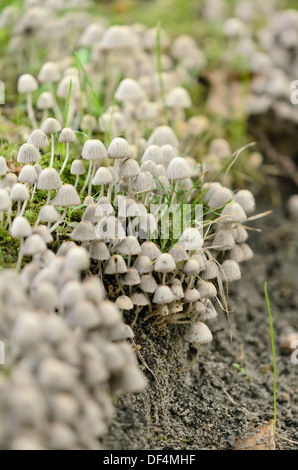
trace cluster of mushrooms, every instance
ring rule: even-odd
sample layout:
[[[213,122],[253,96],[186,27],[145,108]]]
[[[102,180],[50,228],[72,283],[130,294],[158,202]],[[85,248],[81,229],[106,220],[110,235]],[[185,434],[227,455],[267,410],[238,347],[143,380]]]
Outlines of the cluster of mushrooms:
[[[220,182],[209,182],[209,163],[214,162],[217,170],[231,155],[231,148],[225,139],[215,139],[210,143],[208,159],[199,163],[192,154],[196,141],[209,128],[206,116],[190,116],[192,101],[187,89],[205,63],[205,57],[191,36],[179,36],[172,44],[165,32],[158,28],[149,29],[140,24],[108,27],[102,19],[90,23],[87,16],[67,12],[73,1],[26,1],[24,10],[5,9],[0,18],[0,24],[16,24],[9,46],[21,64],[27,57],[18,46],[21,39],[28,44],[33,38],[42,44],[54,25],[53,18],[59,14],[60,24],[53,53],[46,47],[47,59],[36,76],[25,72],[18,77],[17,89],[26,102],[26,112],[30,126],[25,141],[18,147],[17,160],[12,169],[4,157],[0,157],[0,224],[21,244],[15,270],[1,272],[0,287],[0,337],[6,344],[7,376],[0,376],[0,444],[2,448],[16,449],[31,448],[37,449],[96,448],[113,414],[112,395],[140,391],[147,385],[128,342],[133,340],[135,326],[149,320],[162,329],[172,324],[186,324],[185,340],[197,347],[212,340],[212,334],[207,323],[217,316],[216,306],[228,312],[225,292],[227,284],[241,278],[240,263],[254,256],[247,243],[248,231],[246,224],[255,208],[254,196],[247,190],[233,191]],[[190,221],[177,236],[175,230],[185,209],[189,209]],[[64,56],[78,47],[85,50],[88,58],[83,65],[78,56]],[[104,104],[99,110],[96,104],[99,89]],[[32,208],[38,210],[32,222]],[[79,36],[69,34],[73,27]]]
[[[259,17],[265,19],[265,25],[255,33],[255,29],[249,15],[245,18],[238,15],[227,19],[223,25],[223,33],[230,45],[228,53],[230,58],[241,57],[246,59],[246,66],[252,74],[252,79],[250,87],[250,93],[247,98],[246,110],[248,115],[257,115],[264,114],[270,110],[276,114],[280,119],[291,121],[297,125],[298,119],[298,109],[291,101],[291,94],[297,86],[290,87],[297,78],[298,68],[298,15],[296,10],[285,10],[277,11],[273,9],[265,15]]]
[[[133,350],[125,339],[134,337],[131,329],[123,323],[121,313],[115,304],[105,299],[105,293],[101,282],[97,277],[89,275],[82,278],[81,274],[87,270],[90,262],[88,254],[84,248],[76,246],[73,242],[64,242],[56,256],[45,246],[42,251],[40,237],[38,250],[20,274],[15,270],[3,270],[0,275],[0,305],[1,313],[0,336],[5,345],[5,374],[0,374],[0,413],[1,417],[0,432],[0,449],[21,450],[64,449],[99,449],[99,439],[106,431],[113,417],[113,397],[128,392],[139,392],[145,387],[146,381],[138,366]],[[27,219],[19,220],[17,224],[25,226]],[[32,234],[31,243],[37,242]]]

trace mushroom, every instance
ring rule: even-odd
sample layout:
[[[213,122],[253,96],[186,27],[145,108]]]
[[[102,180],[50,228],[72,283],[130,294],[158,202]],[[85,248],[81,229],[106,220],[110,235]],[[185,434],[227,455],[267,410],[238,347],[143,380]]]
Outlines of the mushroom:
[[[76,138],[75,134],[72,129],[68,128],[65,128],[61,130],[59,137],[59,143],[63,143],[66,144],[66,153],[65,158],[63,164],[59,173],[60,175],[61,176],[67,164],[69,157],[69,144],[73,142],[75,142]]]
[[[27,113],[33,127],[33,128],[37,128],[38,127],[35,116],[32,104],[32,92],[33,92],[38,89],[38,84],[35,78],[30,74],[24,74],[19,77],[18,82],[18,92],[21,94],[26,94],[27,104]]]

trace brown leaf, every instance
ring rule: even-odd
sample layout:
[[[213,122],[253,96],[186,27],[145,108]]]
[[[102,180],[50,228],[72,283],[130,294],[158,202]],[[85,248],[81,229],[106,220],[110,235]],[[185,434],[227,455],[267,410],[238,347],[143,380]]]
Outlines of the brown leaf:
[[[267,424],[261,425],[253,429],[244,435],[239,437],[235,440],[234,447],[235,450],[275,450],[274,429],[274,421],[272,418]]]

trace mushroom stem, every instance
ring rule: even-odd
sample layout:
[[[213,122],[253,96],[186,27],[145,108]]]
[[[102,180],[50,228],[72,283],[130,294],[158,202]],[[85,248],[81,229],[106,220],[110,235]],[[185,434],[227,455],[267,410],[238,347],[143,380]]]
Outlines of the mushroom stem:
[[[20,215],[21,205],[21,201],[19,201],[21,200],[17,201],[17,215],[19,216]]]
[[[47,201],[46,203],[47,205],[50,204],[51,194],[51,190],[48,190]]]
[[[100,193],[100,197],[103,197],[104,195],[105,184],[104,186],[102,183]]]
[[[108,190],[107,197],[110,201],[111,199],[113,185],[113,183],[110,183],[108,187]]]
[[[48,85],[49,90],[51,93],[53,101],[53,109],[57,120],[61,122],[63,121],[63,117],[59,107],[55,98],[55,92],[54,88],[53,83],[49,82]]]
[[[67,211],[67,207],[65,207],[61,217],[55,224],[51,227],[50,232],[53,232],[63,221],[66,215]]]
[[[52,168],[54,164],[54,134],[51,134],[51,152],[50,167]]]
[[[28,93],[27,94],[27,113],[33,127],[34,128],[36,129],[38,127],[34,112],[32,104],[32,93],[30,92]]]
[[[92,160],[89,161],[89,166],[87,175],[83,186],[81,190],[80,194],[83,194],[87,186],[88,182],[89,181],[92,169]]]
[[[88,195],[91,195],[92,185],[92,181],[95,175],[96,170],[96,166],[94,164],[93,166],[90,178],[88,189]]]
[[[31,197],[31,202],[33,200],[35,193],[37,185],[37,183],[35,183],[33,187],[33,189]]]
[[[137,321],[139,314],[140,310],[141,312],[142,306],[137,306],[134,319],[132,323],[131,324],[132,329],[135,325]]]
[[[21,264],[23,257],[23,253],[22,251],[24,238],[22,237],[20,238],[20,242],[19,253],[18,258],[16,266],[16,270],[19,271],[21,266]]]
[[[23,216],[24,213],[28,202],[28,199],[26,199],[23,204],[22,208],[21,209],[20,216]]]
[[[62,167],[60,171],[60,174],[61,176],[68,162],[69,156],[69,142],[67,142],[66,145],[66,154]]]
[[[171,200],[171,204],[173,204],[176,198],[179,186],[179,179],[178,182],[177,180],[173,186],[173,188],[172,192],[173,192]]]
[[[48,117],[48,109],[44,109],[42,114],[41,125]]]
[[[78,183],[79,179],[79,175],[77,173],[74,187],[77,188]]]

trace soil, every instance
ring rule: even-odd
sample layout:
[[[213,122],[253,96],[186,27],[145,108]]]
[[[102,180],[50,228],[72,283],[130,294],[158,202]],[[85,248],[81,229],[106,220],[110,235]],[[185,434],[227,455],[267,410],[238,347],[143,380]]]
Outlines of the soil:
[[[298,241],[297,232],[298,222],[289,221],[282,210],[274,210],[273,214],[254,223],[262,232],[250,232],[250,246],[255,250],[255,257],[242,265],[242,279],[233,285],[229,294],[229,304],[232,311],[229,322],[218,306],[219,317],[208,324],[215,340],[203,347],[198,360],[188,372],[177,373],[177,369],[183,368],[197,352],[182,340],[183,327],[171,326],[159,331],[150,321],[140,322],[136,330],[136,343],[141,346],[140,355],[153,373],[145,369],[149,384],[147,390],[140,394],[126,396],[118,400],[116,417],[109,433],[102,443],[103,448],[111,450],[122,449],[232,449],[237,436],[241,435],[251,428],[268,422],[273,416],[273,367],[269,318],[264,293],[264,283],[268,280],[268,289],[272,310],[277,358],[277,428],[275,440],[277,449],[298,449],[298,365],[291,364],[290,355],[282,355],[280,347],[284,336],[291,332],[298,331]],[[267,207],[259,207],[260,212]],[[243,371],[233,364],[240,365]]]

